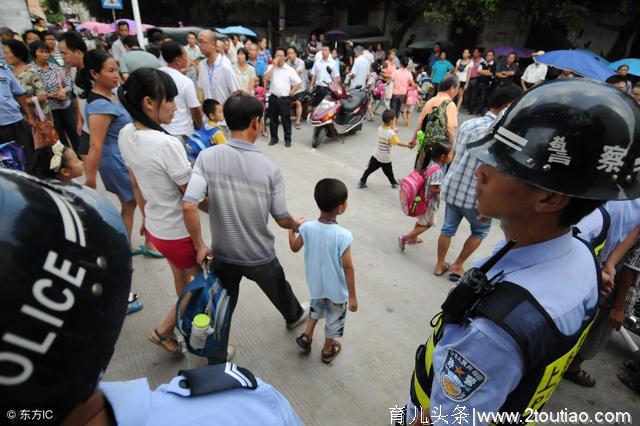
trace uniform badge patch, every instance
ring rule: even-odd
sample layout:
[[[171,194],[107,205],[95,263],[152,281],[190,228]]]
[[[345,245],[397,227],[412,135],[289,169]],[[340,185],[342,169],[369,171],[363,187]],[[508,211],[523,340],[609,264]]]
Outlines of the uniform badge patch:
[[[476,391],[482,386],[486,379],[486,375],[455,350],[449,349],[448,354],[440,374],[440,383],[446,397],[455,402],[461,402],[466,400]]]

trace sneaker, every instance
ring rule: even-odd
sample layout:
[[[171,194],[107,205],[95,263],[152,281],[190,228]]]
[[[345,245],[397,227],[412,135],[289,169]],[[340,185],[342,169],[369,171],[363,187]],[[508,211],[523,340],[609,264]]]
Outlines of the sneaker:
[[[305,302],[300,306],[303,308],[303,312],[299,318],[295,321],[292,323],[287,323],[286,327],[287,327],[288,330],[293,330],[305,322],[309,315],[310,307],[310,302]]]
[[[359,187],[357,188],[367,188],[367,184],[361,181],[359,181],[357,186]]]
[[[393,183],[395,184],[391,184],[391,186],[394,190],[395,189],[398,187],[398,183]]]
[[[272,140],[267,144],[270,146],[277,144],[279,142],[276,140]]]
[[[400,252],[404,252],[406,243],[407,241],[406,236],[400,236],[399,238],[398,236],[398,241]]]
[[[291,141],[285,141],[285,147],[291,147]]]

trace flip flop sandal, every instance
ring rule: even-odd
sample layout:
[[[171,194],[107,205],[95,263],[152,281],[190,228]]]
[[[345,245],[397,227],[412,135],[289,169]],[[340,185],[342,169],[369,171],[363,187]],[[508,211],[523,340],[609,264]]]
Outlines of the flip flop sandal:
[[[410,245],[414,245],[418,244],[423,243],[423,240],[418,238],[419,239],[412,240],[410,239],[406,240],[406,244]]]
[[[156,328],[152,333],[147,336],[149,341],[163,349],[165,351],[173,354],[179,356],[183,356],[184,354],[181,344],[177,341],[176,337],[172,335],[170,336],[164,336],[160,335]],[[176,343],[176,349],[174,350],[170,349],[162,342],[171,341]]]
[[[445,266],[443,270],[439,273],[436,273],[434,270],[434,275],[438,277],[439,277],[445,274],[449,269],[450,265],[447,263],[445,263]]]
[[[581,369],[577,370],[579,371],[572,372],[568,370],[564,374],[563,378],[568,380],[580,386],[585,387],[594,387],[596,383],[595,379],[592,378],[588,373]]]
[[[328,354],[324,352],[321,353],[321,361],[326,364],[331,363],[339,354],[341,350],[341,344],[337,342],[333,342],[331,348],[331,353]]]
[[[143,254],[145,257],[156,258],[164,258],[164,257],[161,253],[156,250],[154,250],[150,249],[145,246],[140,246],[140,249],[143,250]]]
[[[455,273],[449,273],[448,277],[449,281],[453,282],[457,282],[461,277],[459,274]]]
[[[136,301],[139,300],[139,295],[136,293],[130,292],[129,295],[128,299],[128,303],[131,303]]]
[[[141,246],[137,249],[132,249],[131,251],[131,255],[134,256],[142,254],[146,253],[145,252],[144,246]]]
[[[300,123],[296,123],[295,126],[296,129],[301,129],[301,127],[302,127]]]
[[[304,354],[309,354],[311,351],[312,338],[309,337],[306,333],[302,333],[296,340],[297,345],[302,349]]]
[[[140,301],[136,300],[133,301],[128,304],[127,315],[132,314],[141,310],[142,310],[143,307]]]
[[[628,388],[638,394],[640,394],[640,378],[637,374],[635,375],[631,374],[624,370],[618,370],[617,376],[622,383]]]

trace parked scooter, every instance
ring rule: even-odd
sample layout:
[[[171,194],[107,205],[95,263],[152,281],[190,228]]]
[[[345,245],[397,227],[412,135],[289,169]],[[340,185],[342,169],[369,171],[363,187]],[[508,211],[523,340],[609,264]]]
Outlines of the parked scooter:
[[[302,107],[302,119],[306,119],[310,115],[313,109],[314,94],[307,91],[304,91],[300,99]],[[291,116],[295,118],[296,112],[296,103],[294,97],[291,100]]]
[[[307,121],[314,129],[312,143],[312,147],[316,148],[325,140],[327,136],[332,137],[341,136],[347,134],[352,134],[362,129],[362,124],[366,116],[369,94],[363,89],[359,87],[347,91],[339,84],[332,83],[329,87],[330,94],[327,96],[317,105],[312,114],[307,117]]]

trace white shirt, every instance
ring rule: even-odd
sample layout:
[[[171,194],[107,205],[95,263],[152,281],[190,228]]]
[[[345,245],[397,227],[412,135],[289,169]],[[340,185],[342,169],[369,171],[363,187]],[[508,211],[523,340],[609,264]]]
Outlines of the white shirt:
[[[455,73],[458,77],[461,83],[466,83],[469,77],[469,74],[473,66],[473,59],[472,61],[471,59],[467,65],[463,65],[459,59],[456,63],[455,68]]]
[[[297,57],[294,63],[292,63],[287,59],[287,64],[295,69],[296,73],[297,73],[301,80],[302,84],[300,88],[296,93],[299,93],[307,90],[308,81],[308,77],[305,62],[301,59]]]
[[[177,136],[190,136],[194,131],[194,126],[190,109],[199,107],[200,103],[197,98],[195,86],[192,80],[174,68],[168,67],[161,67],[160,70],[170,75],[175,83],[178,90],[178,94],[175,98],[176,109],[171,123],[167,125],[161,125],[165,130],[172,135]]]
[[[315,85],[317,86],[326,87],[333,82],[332,78],[339,78],[339,74],[335,62],[330,56],[326,61],[322,59],[315,62],[311,70],[311,75],[316,76]],[[331,75],[327,71],[327,66],[331,67]]]
[[[199,64],[198,87],[203,91],[205,99],[214,99],[223,104],[230,94],[240,89],[240,86],[238,82],[229,60],[223,55],[218,54],[212,67],[209,66],[207,59],[203,59]]]
[[[238,46],[234,46],[234,44],[232,43],[230,43],[230,48],[228,53],[230,57],[233,66],[237,64],[237,50],[241,45],[241,43],[238,43]]]
[[[546,74],[548,69],[547,65],[542,64],[535,62],[527,67],[524,72],[522,78],[525,82],[530,84],[545,80]]]
[[[281,68],[273,65],[270,65],[267,71],[272,70],[269,82],[270,83],[269,90],[271,94],[280,97],[285,97],[290,96],[290,93],[293,86],[301,82],[300,78],[296,72],[295,69],[285,63]]]
[[[359,55],[355,60],[351,72],[354,76],[352,78],[350,83],[349,88],[353,88],[359,85],[363,88],[365,87],[367,78],[369,74],[371,64],[364,55]]]
[[[116,61],[120,62],[121,61],[123,56],[127,51],[123,44],[122,40],[119,38],[112,44],[111,49],[111,51],[112,55]]]
[[[375,61],[374,55],[369,51],[366,48],[363,52],[363,56],[369,61],[370,65],[374,63]]]
[[[191,175],[191,167],[188,161],[185,150],[182,144],[177,138],[155,130],[136,130],[135,125],[131,123],[122,128],[119,134],[118,142],[121,154],[127,166],[131,169],[146,203],[144,208],[145,218],[145,228],[156,238],[168,240],[174,240],[186,238],[189,234],[184,223],[182,211],[182,194],[177,185],[185,185],[189,182]]]

